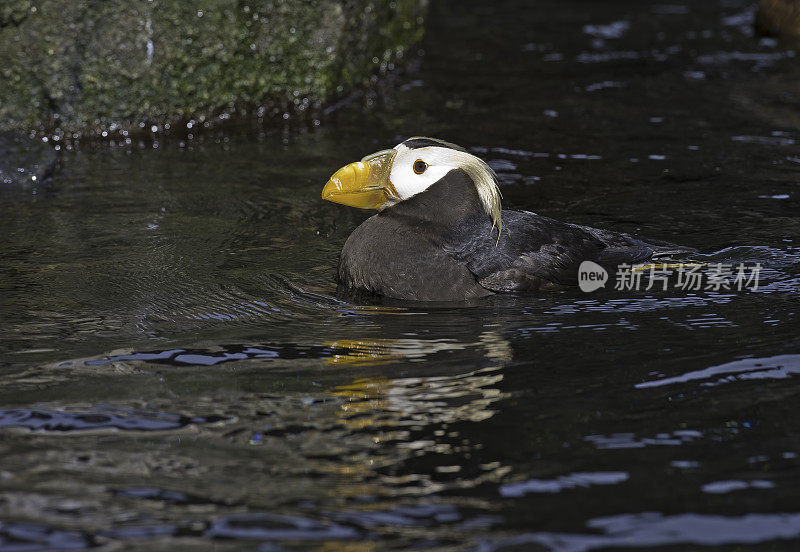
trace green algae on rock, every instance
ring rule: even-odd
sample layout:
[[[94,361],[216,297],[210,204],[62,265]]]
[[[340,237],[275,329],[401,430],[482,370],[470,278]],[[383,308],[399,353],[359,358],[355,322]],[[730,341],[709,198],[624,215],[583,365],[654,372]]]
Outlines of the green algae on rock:
[[[133,131],[191,118],[205,119],[239,108],[261,108],[260,113],[301,111],[320,106],[337,95],[362,87],[376,74],[387,70],[421,37],[426,0],[399,0],[383,2],[333,0],[294,2],[283,0],[203,0],[197,3],[160,0],[133,2],[110,0],[105,2],[45,0],[12,0],[0,6],[0,129],[45,133],[95,135],[107,129]]]

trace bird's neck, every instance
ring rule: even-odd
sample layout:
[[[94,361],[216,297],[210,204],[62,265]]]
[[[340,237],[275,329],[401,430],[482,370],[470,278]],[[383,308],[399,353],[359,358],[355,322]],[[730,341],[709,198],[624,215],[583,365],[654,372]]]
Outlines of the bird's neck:
[[[474,183],[462,169],[454,169],[426,190],[385,210],[381,215],[401,218],[408,224],[416,226],[421,230],[428,230],[435,235],[446,238],[456,232],[465,225],[476,225],[491,224],[491,219],[485,211]]]

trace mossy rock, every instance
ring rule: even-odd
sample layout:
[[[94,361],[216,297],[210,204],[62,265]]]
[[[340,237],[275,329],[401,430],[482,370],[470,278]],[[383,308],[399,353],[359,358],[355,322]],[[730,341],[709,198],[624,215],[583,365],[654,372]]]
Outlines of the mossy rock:
[[[181,2],[161,0],[123,1],[9,0],[0,9],[0,128],[27,132],[96,134],[105,129],[139,129],[194,117],[203,119],[236,108],[260,106],[298,112],[323,105],[335,96],[363,86],[374,75],[387,68],[421,38],[425,0],[366,1],[208,0]]]

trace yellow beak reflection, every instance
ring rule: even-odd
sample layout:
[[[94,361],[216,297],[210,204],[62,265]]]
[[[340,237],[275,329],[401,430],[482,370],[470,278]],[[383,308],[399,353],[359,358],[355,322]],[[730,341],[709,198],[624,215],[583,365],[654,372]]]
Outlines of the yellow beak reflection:
[[[334,173],[323,189],[322,198],[329,201],[363,209],[378,209],[389,200],[398,198],[397,192],[389,179],[391,166],[397,151],[392,149],[377,152],[364,158],[360,161],[346,165]]]

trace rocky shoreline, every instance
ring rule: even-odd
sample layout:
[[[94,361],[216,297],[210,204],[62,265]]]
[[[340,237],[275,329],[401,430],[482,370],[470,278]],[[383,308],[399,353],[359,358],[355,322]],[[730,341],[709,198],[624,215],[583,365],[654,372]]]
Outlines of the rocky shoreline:
[[[326,107],[345,95],[368,85],[376,76],[395,69],[421,37],[427,4],[426,0],[399,0],[389,3],[336,0],[310,3],[279,0],[210,0],[186,3],[108,1],[104,2],[44,0],[12,0],[0,8],[0,70],[4,85],[0,89],[0,130],[65,139],[106,138],[115,133],[124,136],[156,134],[180,123],[219,121],[239,117],[279,121]]]

